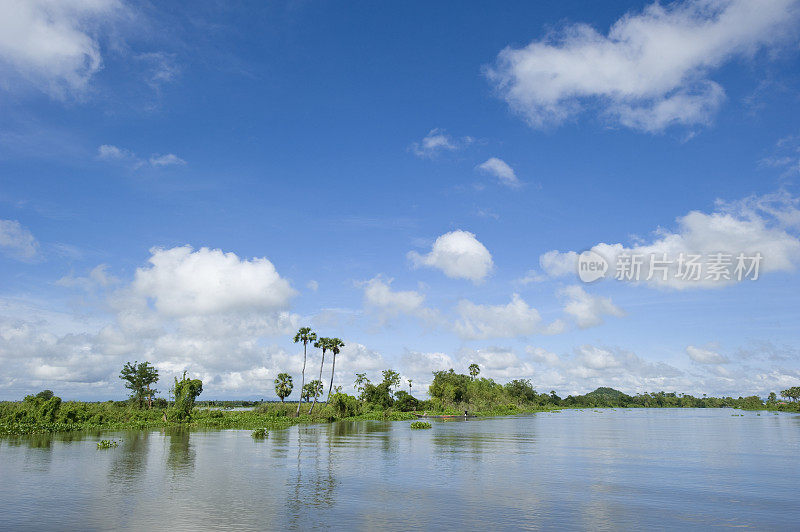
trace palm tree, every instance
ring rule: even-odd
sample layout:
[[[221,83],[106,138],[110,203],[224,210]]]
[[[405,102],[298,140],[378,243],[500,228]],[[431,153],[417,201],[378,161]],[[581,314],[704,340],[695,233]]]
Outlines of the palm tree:
[[[469,372],[473,380],[475,379],[480,372],[480,369],[478,365],[479,364],[473,363],[469,366]]]
[[[338,338],[330,338],[329,349],[332,351],[333,355],[331,378],[328,395],[327,402],[329,402],[332,389],[333,389],[333,385],[335,366],[336,355],[339,354],[341,348],[345,346],[344,342]]]
[[[276,394],[281,399],[282,404],[285,398],[291,394],[293,387],[293,382],[292,378],[289,374],[285,373],[280,373],[274,381]]]
[[[301,379],[301,385],[300,389],[303,390],[304,384],[304,375],[306,366],[307,354],[307,344],[313,342],[317,339],[317,335],[308,327],[301,327],[298,331],[294,338],[294,343],[302,342],[304,346],[304,360]],[[299,416],[300,412],[300,406],[302,401],[298,401],[296,416]]]
[[[412,379],[408,379],[409,389],[409,394],[411,394],[412,384],[413,380]]]
[[[319,382],[321,383],[322,375],[324,364],[324,359],[326,351],[329,347],[331,339],[326,337],[321,337],[314,343],[314,347],[322,349],[322,357],[320,369]],[[317,401],[317,397],[315,394],[311,408],[309,410],[309,414],[312,413]]]

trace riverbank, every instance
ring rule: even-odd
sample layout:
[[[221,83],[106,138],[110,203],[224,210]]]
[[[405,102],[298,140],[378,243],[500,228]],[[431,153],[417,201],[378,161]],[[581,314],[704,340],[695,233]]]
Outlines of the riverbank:
[[[94,430],[134,430],[179,427],[190,429],[240,429],[253,430],[263,428],[271,430],[288,428],[293,425],[365,420],[392,421],[415,420],[423,411],[408,412],[391,409],[369,409],[369,405],[364,405],[365,409],[354,415],[342,415],[333,404],[318,403],[311,414],[307,413],[311,405],[304,403],[301,407],[301,414],[295,418],[297,403],[261,403],[252,410],[220,410],[208,407],[195,409],[190,419],[183,422],[169,421],[167,408],[138,409],[123,402],[108,402],[98,403],[74,402],[63,402],[55,413],[31,413],[25,402],[0,402],[0,435],[16,435],[58,433]],[[465,408],[471,416],[482,417],[508,416],[541,412],[555,412],[563,409],[578,410],[598,408],[644,408],[638,405],[622,406],[587,406],[523,405],[507,404],[471,411],[463,406],[424,411],[429,415],[446,415],[463,416]],[[763,406],[744,410],[781,411],[798,412],[797,404]],[[683,408],[679,406],[665,406],[664,408]]]

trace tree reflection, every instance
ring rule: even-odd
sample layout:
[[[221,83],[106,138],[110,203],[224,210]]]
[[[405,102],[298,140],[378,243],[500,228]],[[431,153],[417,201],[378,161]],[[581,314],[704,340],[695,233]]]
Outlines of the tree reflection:
[[[169,469],[175,473],[184,475],[193,471],[195,463],[196,452],[190,442],[190,431],[184,428],[171,428],[166,430],[166,434],[168,438],[168,445],[166,463]]]

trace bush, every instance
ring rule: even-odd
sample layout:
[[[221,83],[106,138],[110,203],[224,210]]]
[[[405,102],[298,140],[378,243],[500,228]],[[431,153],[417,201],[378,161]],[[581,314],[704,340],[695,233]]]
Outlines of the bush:
[[[357,416],[360,412],[360,404],[357,398],[343,393],[337,393],[332,395],[329,402],[329,406],[332,407],[336,414],[340,417],[350,417]]]
[[[418,407],[420,403],[420,401],[408,393],[402,390],[395,393],[396,400],[394,405],[396,409],[405,412],[415,411]]]
[[[252,430],[251,436],[252,438],[257,439],[264,439],[268,437],[268,430],[264,428],[260,428],[262,429],[257,429],[253,431]]]

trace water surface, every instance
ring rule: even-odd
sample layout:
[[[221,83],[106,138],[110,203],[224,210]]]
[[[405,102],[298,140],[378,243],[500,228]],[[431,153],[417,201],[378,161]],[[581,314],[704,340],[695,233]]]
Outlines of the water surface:
[[[462,421],[434,421],[432,430],[410,430],[407,422],[351,422],[295,427],[270,433],[268,440],[254,441],[248,431],[143,431],[0,438],[0,529],[156,529],[191,530],[215,528],[228,530],[330,527],[346,529],[407,528],[484,529],[611,529],[742,527],[757,529],[795,529],[800,520],[795,488],[800,477],[800,415],[744,412],[727,409],[586,409],[523,416]],[[118,448],[98,451],[95,444],[100,438],[122,440]]]

